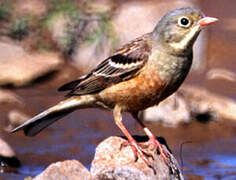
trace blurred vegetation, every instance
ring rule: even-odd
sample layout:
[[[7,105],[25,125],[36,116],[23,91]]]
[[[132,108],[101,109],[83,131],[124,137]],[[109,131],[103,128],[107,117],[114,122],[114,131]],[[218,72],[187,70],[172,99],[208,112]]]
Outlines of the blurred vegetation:
[[[5,2],[5,3],[0,2],[0,20],[3,21],[7,21],[9,18],[10,17],[11,5],[9,2]]]
[[[69,16],[77,16],[79,12],[78,9],[78,7],[75,0],[49,0],[48,3],[48,9],[49,9],[47,14],[46,19],[58,13],[63,13],[68,15]]]
[[[24,37],[25,35],[26,37],[29,31],[29,18],[26,16],[22,16],[24,17],[20,17],[12,21],[10,25],[9,32],[9,36],[13,38],[18,40],[22,40]]]
[[[98,28],[94,31],[88,35],[86,40],[90,43],[98,42],[98,43],[102,41],[102,38],[105,34],[111,41],[113,46],[114,46],[118,39],[117,38],[119,37],[117,37],[113,28],[113,26],[110,20],[110,18],[107,14],[103,13],[100,14],[101,20],[99,24],[99,28]]]
[[[33,50],[43,50],[45,51],[58,50],[65,54],[70,55],[75,47],[77,47],[84,43],[89,43],[87,44],[95,43],[98,48],[106,41],[109,41],[111,45],[115,45],[118,40],[111,22],[112,14],[113,10],[105,11],[95,9],[91,9],[92,0],[81,2],[77,0],[49,0],[45,1],[46,10],[40,17],[27,12],[27,13],[16,11],[14,4],[17,0],[8,0],[6,1],[0,1],[0,24],[4,21],[6,22],[4,25],[0,26],[0,34],[9,37],[13,40],[21,41],[23,44],[25,41],[29,44],[26,46]],[[59,40],[55,40],[53,32],[53,28],[58,19],[65,22],[63,29],[63,32]]]

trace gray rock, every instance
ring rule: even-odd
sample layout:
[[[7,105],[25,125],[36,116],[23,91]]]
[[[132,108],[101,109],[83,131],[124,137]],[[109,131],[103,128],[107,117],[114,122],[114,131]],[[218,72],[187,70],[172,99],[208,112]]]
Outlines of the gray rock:
[[[103,21],[101,17],[92,13],[90,15],[81,13],[80,15],[69,16],[69,15],[62,13],[57,13],[49,19],[48,22],[48,28],[52,36],[52,39],[63,54],[67,57],[72,60],[73,64],[78,67],[82,70],[86,72],[97,64],[99,60],[105,59],[110,51],[111,44],[109,44],[109,39],[103,33],[97,34],[95,33],[101,28],[99,23]],[[90,40],[87,39],[90,37]]]
[[[230,69],[218,68],[212,68],[214,69],[210,69],[206,74],[206,78],[210,80],[225,80],[229,81],[234,82],[236,81],[236,73],[232,71],[228,70]]]
[[[68,34],[68,32],[70,28],[69,24],[75,23],[77,22],[72,22],[72,20],[69,16],[62,13],[56,13],[56,14],[49,18],[47,24],[49,30],[52,36],[52,40],[56,43],[58,48],[63,52],[69,51],[67,50],[70,48],[72,48],[72,44],[70,44],[70,38],[76,38],[74,37],[69,37],[74,34]]]
[[[1,156],[9,158],[15,156],[15,152],[14,151],[10,146],[9,144],[4,141],[4,140],[0,138],[0,156]]]
[[[15,110],[11,110],[8,114],[9,122],[10,120],[11,124],[17,126],[23,123],[28,119],[31,118],[22,112],[18,110],[14,109]]]
[[[182,96],[188,105],[191,111],[191,112],[194,116],[203,114],[207,114],[211,115],[213,119],[225,119],[236,120],[236,113],[235,115],[236,109],[236,101],[231,98],[230,98],[216,94],[204,88],[192,86],[183,86],[180,90],[180,96]]]
[[[0,89],[0,104],[6,104],[10,103],[19,104],[23,104],[23,99],[21,98],[16,94],[9,90],[4,89]]]
[[[91,180],[91,176],[88,170],[79,162],[75,160],[68,160],[61,162],[57,162],[52,164],[45,170],[40,174],[34,178],[32,179],[35,180]]]
[[[21,1],[17,1],[13,3],[14,9],[15,12],[13,13],[22,14],[29,14],[37,16],[43,16],[43,15],[46,11],[47,10],[46,3],[45,1],[31,0],[25,0],[23,4]]]
[[[168,126],[175,127],[180,123],[185,123],[190,122],[192,118],[191,113],[191,112],[188,105],[184,99],[176,93],[175,94],[171,96],[165,100],[161,102],[158,106],[154,106],[147,109],[143,111],[141,111],[139,115],[142,120],[148,122],[158,122],[160,121],[163,125]]]
[[[121,148],[121,145],[126,141],[124,139],[117,137],[109,137],[97,146],[95,156],[91,166],[91,172],[93,179],[98,180],[142,180],[154,180],[183,179],[177,163],[173,156],[169,153],[171,157],[172,163],[170,169],[163,160],[155,151],[150,145],[145,147],[145,143],[143,143],[143,149],[148,152],[152,154],[154,159],[150,158],[149,159],[153,166],[153,168],[148,167],[146,163],[139,157],[137,161],[135,161],[135,157],[131,148],[129,145]]]
[[[145,121],[155,122],[160,121],[165,125],[172,126],[176,126],[180,123],[185,123],[190,122],[193,118],[197,118],[198,120],[203,121],[222,119],[227,119],[236,120],[236,114],[235,116],[236,108],[236,101],[232,99],[222,96],[213,93],[204,88],[186,85],[181,87],[177,92],[162,102],[158,106],[154,106],[143,111],[139,115],[142,120]]]
[[[7,127],[4,129],[9,132],[18,126],[22,124],[27,120],[31,118],[30,117],[22,112],[18,110],[14,109],[15,110],[11,110],[8,114],[8,119],[9,123]]]
[[[5,85],[10,84],[14,86],[22,86],[27,84],[38,78],[43,76],[53,71],[57,71],[62,63],[62,62],[59,57],[55,54],[50,53],[40,54],[31,54],[27,52],[21,47],[17,45],[13,44],[0,42],[0,85]]]
[[[77,32],[77,37],[74,48],[73,49],[73,53],[71,54],[71,58],[76,66],[78,67],[85,72],[86,72],[90,70],[95,67],[98,63],[99,62],[103,60],[109,56],[113,50],[115,44],[111,41],[116,38],[107,34],[112,33],[112,26],[110,26],[110,32],[106,32],[109,30],[105,30],[105,27],[104,27],[100,24],[105,23],[110,24],[107,22],[103,22],[105,21],[109,21],[102,18],[101,16],[94,15],[92,16],[85,16],[81,22],[78,29],[82,30],[80,31],[82,32]],[[98,33],[96,35],[96,32],[100,32]],[[87,39],[90,37],[90,40]],[[84,20],[87,19],[89,20]]]

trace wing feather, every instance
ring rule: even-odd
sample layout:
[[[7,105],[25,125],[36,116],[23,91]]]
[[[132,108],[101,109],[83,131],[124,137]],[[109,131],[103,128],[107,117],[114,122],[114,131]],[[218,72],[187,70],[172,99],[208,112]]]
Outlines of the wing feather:
[[[93,70],[89,74],[69,83],[62,86],[59,90],[72,90],[68,95],[79,95],[96,93],[112,85],[129,79],[136,76],[148,60],[151,50],[150,42],[151,34],[147,34],[125,45],[120,49],[116,51],[114,55],[106,59],[102,62]]]

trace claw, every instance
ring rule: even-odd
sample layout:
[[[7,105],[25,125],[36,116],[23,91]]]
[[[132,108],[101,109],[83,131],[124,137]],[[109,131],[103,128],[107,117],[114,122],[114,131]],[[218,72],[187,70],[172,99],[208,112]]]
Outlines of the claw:
[[[132,149],[135,156],[135,161],[139,160],[138,159],[138,154],[149,167],[152,167],[151,164],[148,159],[149,158],[151,157],[154,161],[154,159],[153,155],[147,152],[135,141],[130,142],[126,141],[123,145],[123,146],[126,145],[130,145]]]
[[[120,147],[120,150],[125,147],[130,146],[131,146],[133,152],[135,157],[134,156],[135,160],[135,163],[138,159],[138,153],[142,159],[146,162],[149,160],[145,157],[145,156],[149,157],[150,155],[146,152],[138,145],[136,141],[128,142],[130,141],[126,141],[122,143]]]
[[[136,161],[138,160],[138,156],[137,153],[139,154],[142,159],[146,164],[147,166],[153,170],[154,174],[156,174],[156,171],[153,166],[148,159],[150,156],[154,161],[154,159],[153,155],[146,152],[134,141],[135,142],[131,142],[130,144],[134,152],[135,156],[137,159],[134,160]]]
[[[159,151],[160,155],[168,166],[170,165],[170,157],[167,151],[164,149],[162,144],[155,138],[151,138],[144,144],[150,145],[150,144],[154,146],[154,149],[157,149]]]

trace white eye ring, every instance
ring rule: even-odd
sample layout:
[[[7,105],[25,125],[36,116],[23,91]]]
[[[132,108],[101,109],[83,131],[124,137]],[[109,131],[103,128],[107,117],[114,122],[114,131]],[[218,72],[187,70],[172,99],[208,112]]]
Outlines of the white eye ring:
[[[188,17],[183,16],[179,18],[178,21],[178,25],[181,27],[185,27],[186,28],[190,26],[191,24],[191,22]]]

